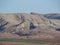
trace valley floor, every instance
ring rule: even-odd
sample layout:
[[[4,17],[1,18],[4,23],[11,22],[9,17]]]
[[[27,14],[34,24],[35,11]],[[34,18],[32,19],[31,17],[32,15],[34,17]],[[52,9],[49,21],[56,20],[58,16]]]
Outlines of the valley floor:
[[[5,42],[0,42],[0,45],[49,45],[47,44],[38,44],[32,43],[28,43],[16,42],[7,42],[9,43]]]
[[[0,45],[48,45],[48,43],[44,41],[39,40],[35,40],[23,39],[11,38],[0,38]]]

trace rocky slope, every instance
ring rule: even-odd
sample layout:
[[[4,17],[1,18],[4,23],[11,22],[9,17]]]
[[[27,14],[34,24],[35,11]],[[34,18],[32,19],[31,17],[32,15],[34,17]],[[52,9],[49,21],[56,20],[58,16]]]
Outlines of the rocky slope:
[[[17,33],[20,32],[18,33],[23,33],[27,34],[28,33],[29,35],[30,32],[39,31],[43,31],[47,32],[56,31],[56,28],[60,28],[60,23],[59,25],[60,21],[60,20],[52,19],[48,19],[46,18],[42,15],[36,15],[38,14],[34,15],[36,14],[31,14],[21,13],[18,13],[14,14],[0,14],[0,31],[3,32]]]
[[[39,31],[47,31],[47,32],[51,31],[55,31],[54,25],[55,27],[54,23],[53,25],[54,22],[48,19],[41,15],[28,14],[22,13],[20,14],[0,14],[0,23],[1,21],[0,26],[0,31],[3,31],[13,33],[19,33],[17,32],[22,33],[29,34],[30,32]]]

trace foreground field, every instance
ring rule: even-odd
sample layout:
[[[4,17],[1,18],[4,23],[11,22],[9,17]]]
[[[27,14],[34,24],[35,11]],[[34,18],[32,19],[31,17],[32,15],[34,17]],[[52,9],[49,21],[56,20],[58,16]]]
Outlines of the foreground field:
[[[11,38],[0,38],[0,42],[19,42],[30,43],[41,44],[46,44],[49,43],[44,41],[38,40],[33,40],[27,39],[23,39]]]
[[[47,44],[38,44],[32,43],[28,43],[16,42],[0,42],[0,45],[49,45]]]
[[[39,40],[34,40],[26,39],[22,39],[10,38],[0,38],[0,45],[48,45],[48,42],[43,41]]]

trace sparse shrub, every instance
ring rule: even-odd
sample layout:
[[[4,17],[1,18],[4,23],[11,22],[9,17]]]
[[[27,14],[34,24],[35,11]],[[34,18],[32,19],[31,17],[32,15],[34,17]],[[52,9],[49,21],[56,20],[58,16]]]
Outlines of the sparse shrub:
[[[29,29],[31,30],[36,28],[36,26],[33,26],[35,25],[31,22],[30,21],[30,25]]]
[[[56,28],[56,31],[60,31],[60,28]]]
[[[0,18],[0,31],[4,30],[6,25],[9,23],[2,18]]]

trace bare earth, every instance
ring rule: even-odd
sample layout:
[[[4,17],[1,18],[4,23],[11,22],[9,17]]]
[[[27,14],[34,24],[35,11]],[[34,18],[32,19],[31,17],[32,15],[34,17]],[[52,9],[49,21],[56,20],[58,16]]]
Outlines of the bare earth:
[[[7,42],[9,43],[5,42],[0,42],[0,45],[49,45],[47,44],[40,44],[28,43],[16,42]]]

